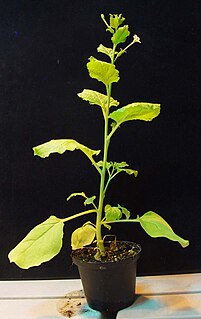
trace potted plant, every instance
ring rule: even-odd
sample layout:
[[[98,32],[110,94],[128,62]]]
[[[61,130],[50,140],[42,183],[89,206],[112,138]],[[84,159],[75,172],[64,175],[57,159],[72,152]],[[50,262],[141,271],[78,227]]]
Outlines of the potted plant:
[[[92,149],[72,139],[65,139],[51,140],[43,144],[33,147],[34,154],[44,159],[53,153],[63,154],[67,151],[81,150],[88,158],[99,176],[99,195],[88,196],[83,192],[74,193],[69,196],[68,200],[76,196],[83,196],[83,205],[87,208],[73,215],[62,218],[52,216],[31,230],[28,234],[9,254],[9,260],[24,269],[39,265],[50,260],[58,254],[62,246],[64,224],[78,217],[95,214],[96,222],[87,221],[72,233],[72,254],[73,262],[78,266],[87,300],[90,306],[94,309],[116,311],[132,304],[134,300],[134,291],[136,272],[136,265],[141,249],[139,244],[123,241],[119,241],[114,238],[103,237],[102,232],[103,227],[110,230],[113,223],[139,223],[147,234],[153,237],[165,237],[173,241],[177,241],[183,247],[188,246],[189,242],[175,234],[167,222],[160,215],[150,210],[142,216],[131,217],[130,211],[123,205],[112,205],[107,201],[106,194],[110,183],[118,174],[123,173],[137,177],[137,170],[130,168],[126,162],[108,161],[108,152],[111,141],[118,128],[126,122],[135,120],[150,121],[157,117],[160,112],[160,104],[144,102],[135,102],[119,107],[119,102],[112,97],[112,86],[120,80],[119,73],[116,67],[116,61],[132,46],[136,43],[140,43],[140,38],[135,34],[129,44],[124,45],[130,34],[128,26],[124,24],[124,17],[120,14],[110,14],[108,23],[102,13],[101,17],[111,37],[112,46],[108,48],[101,44],[97,47],[97,51],[106,57],[107,61],[97,59],[91,56],[87,64],[88,73],[91,78],[99,81],[103,84],[104,92],[102,93],[89,89],[84,89],[78,96],[92,105],[98,105],[101,109],[104,121],[103,151]],[[101,158],[97,159],[101,152]]]

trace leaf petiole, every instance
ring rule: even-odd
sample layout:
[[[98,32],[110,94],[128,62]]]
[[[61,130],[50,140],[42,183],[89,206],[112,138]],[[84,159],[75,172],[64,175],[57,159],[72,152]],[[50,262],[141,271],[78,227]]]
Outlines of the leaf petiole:
[[[67,222],[74,219],[79,217],[85,215],[89,214],[94,213],[96,212],[97,214],[97,209],[90,209],[92,210],[87,210],[76,214],[63,219],[59,219],[62,220],[60,221]]]

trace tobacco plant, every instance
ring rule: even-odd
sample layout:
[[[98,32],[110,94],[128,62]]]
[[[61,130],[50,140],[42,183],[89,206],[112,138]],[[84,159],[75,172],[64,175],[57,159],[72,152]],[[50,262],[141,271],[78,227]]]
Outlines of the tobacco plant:
[[[100,260],[105,254],[104,240],[102,236],[102,228],[103,226],[110,230],[112,223],[136,223],[140,224],[147,234],[153,237],[165,237],[173,241],[179,242],[182,247],[188,246],[189,242],[176,235],[170,226],[163,218],[153,211],[148,211],[142,216],[131,217],[130,211],[126,207],[119,205],[114,206],[105,202],[105,198],[108,187],[111,182],[118,174],[125,173],[132,176],[137,177],[138,171],[129,167],[127,163],[123,161],[122,162],[108,161],[108,153],[110,144],[113,136],[117,131],[125,122],[138,120],[145,121],[151,121],[159,115],[160,111],[160,104],[144,102],[133,102],[127,105],[119,107],[119,102],[112,97],[112,89],[113,85],[120,81],[119,72],[116,66],[116,62],[121,57],[135,44],[141,43],[140,39],[135,33],[130,42],[126,46],[130,34],[128,25],[124,24],[125,18],[120,14],[110,14],[108,23],[102,13],[101,17],[111,38],[111,47],[107,47],[102,44],[98,46],[97,51],[108,60],[107,61],[91,56],[87,64],[89,76],[103,84],[103,92],[99,92],[89,89],[85,89],[77,96],[92,105],[100,106],[104,122],[103,150],[94,150],[72,139],[65,139],[51,140],[43,144],[33,147],[34,154],[44,159],[53,153],[63,154],[67,151],[81,150],[88,158],[99,176],[99,194],[88,196],[83,192],[73,193],[67,199],[77,196],[83,196],[83,204],[87,209],[65,218],[59,218],[55,216],[51,216],[46,220],[31,230],[28,234],[9,254],[10,262],[14,262],[20,267],[26,269],[33,266],[37,266],[44,262],[48,261],[58,254],[62,246],[64,224],[76,218],[86,215],[96,214],[96,224],[90,221],[86,222],[72,233],[72,249],[74,250],[89,245],[94,242],[97,248],[96,259]],[[101,153],[101,159],[97,160],[99,153]]]

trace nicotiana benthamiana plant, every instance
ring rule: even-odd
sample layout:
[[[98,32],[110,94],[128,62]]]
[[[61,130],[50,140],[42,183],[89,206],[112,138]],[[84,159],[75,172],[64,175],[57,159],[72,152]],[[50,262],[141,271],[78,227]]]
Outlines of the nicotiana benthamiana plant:
[[[83,205],[87,208],[71,216],[64,218],[59,218],[55,216],[51,216],[46,220],[31,230],[28,234],[9,254],[9,261],[15,263],[20,267],[26,269],[48,261],[58,254],[62,246],[64,224],[76,218],[86,215],[96,214],[96,224],[90,221],[86,222],[79,228],[73,231],[72,236],[72,250],[78,249],[95,242],[97,248],[96,259],[101,260],[101,257],[105,255],[104,241],[102,235],[101,227],[111,228],[112,223],[120,223],[125,224],[125,222],[140,224],[147,234],[153,237],[165,237],[173,241],[179,242],[183,248],[189,245],[188,241],[178,236],[164,219],[156,213],[152,211],[148,211],[142,216],[131,217],[130,211],[126,207],[119,205],[113,206],[104,200],[108,187],[111,182],[118,174],[123,173],[136,177],[138,174],[137,170],[130,168],[126,162],[108,161],[108,152],[111,141],[118,128],[128,121],[133,121],[138,120],[145,121],[151,121],[159,115],[160,111],[160,104],[144,102],[133,102],[124,106],[119,106],[120,103],[112,97],[112,85],[120,80],[118,69],[116,67],[116,61],[126,53],[128,49],[135,44],[141,43],[139,37],[135,34],[127,45],[125,44],[130,34],[128,25],[124,25],[125,18],[120,14],[110,14],[108,23],[102,13],[101,17],[111,37],[111,47],[107,47],[101,44],[97,48],[98,53],[102,54],[106,59],[102,60],[91,56],[87,64],[88,73],[91,78],[101,82],[103,85],[104,92],[99,92],[89,89],[85,89],[77,96],[92,105],[96,105],[100,107],[104,121],[104,144],[102,151],[92,149],[84,145],[73,139],[65,139],[51,140],[43,144],[33,147],[34,154],[44,159],[53,153],[63,154],[67,151],[81,150],[88,158],[99,176],[100,183],[98,195],[87,196],[84,192],[73,193],[67,198],[69,200],[76,196],[83,196]],[[97,160],[99,154],[102,154],[101,159]]]

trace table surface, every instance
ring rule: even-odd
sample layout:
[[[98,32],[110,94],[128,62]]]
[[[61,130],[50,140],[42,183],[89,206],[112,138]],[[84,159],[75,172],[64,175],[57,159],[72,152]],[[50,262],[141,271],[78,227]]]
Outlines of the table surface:
[[[0,281],[0,318],[11,319],[61,319],[70,316],[75,319],[93,319],[102,318],[100,313],[89,308],[83,294],[81,282],[78,278],[71,280],[45,280],[25,281]],[[160,318],[167,319],[201,318],[201,273],[195,273],[193,274],[137,277],[137,283],[136,292],[139,296],[133,305],[117,313],[117,319],[132,319],[130,318],[156,319]]]

